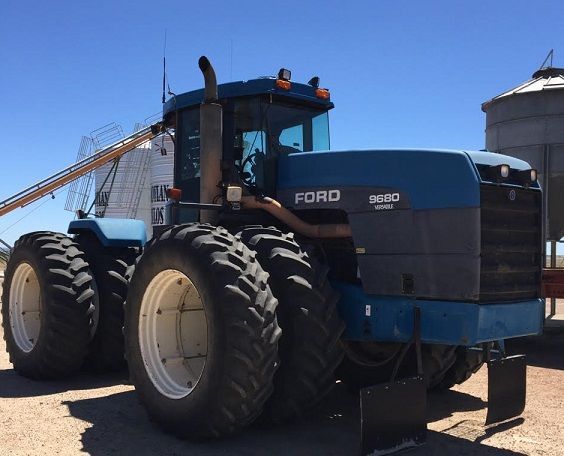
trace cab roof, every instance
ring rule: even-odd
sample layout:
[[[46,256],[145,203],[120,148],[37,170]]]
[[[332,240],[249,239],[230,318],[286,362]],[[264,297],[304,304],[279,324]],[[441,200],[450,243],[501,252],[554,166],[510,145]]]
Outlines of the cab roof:
[[[315,96],[315,88],[309,85],[290,81],[291,85],[290,90],[285,90],[281,89],[276,86],[276,78],[267,77],[251,80],[226,83],[218,85],[218,95],[220,100],[225,99],[243,97],[264,94],[274,94],[283,97],[307,102],[313,105],[317,105],[321,109],[331,110],[335,105],[329,100],[324,100]],[[189,107],[198,105],[203,102],[204,92],[203,88],[180,94],[167,100],[163,108],[163,117],[176,109],[180,110]]]

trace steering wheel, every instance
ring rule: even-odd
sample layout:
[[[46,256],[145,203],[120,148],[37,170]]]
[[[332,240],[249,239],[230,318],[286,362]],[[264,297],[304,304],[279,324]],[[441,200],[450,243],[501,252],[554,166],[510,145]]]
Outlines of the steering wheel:
[[[246,185],[250,187],[255,185],[256,179],[255,166],[256,168],[256,160],[257,156],[261,153],[257,147],[253,152],[248,155],[243,161],[240,166],[240,174],[242,182]],[[245,172],[245,168],[250,165],[250,172],[246,171]]]

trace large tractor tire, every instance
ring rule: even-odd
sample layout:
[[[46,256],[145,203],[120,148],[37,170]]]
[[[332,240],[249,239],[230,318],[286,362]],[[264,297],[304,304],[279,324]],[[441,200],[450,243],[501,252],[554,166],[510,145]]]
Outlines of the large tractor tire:
[[[126,300],[128,287],[127,270],[134,264],[138,253],[136,248],[105,248],[96,237],[90,234],[80,234],[76,239],[85,253],[93,275],[96,293],[95,305],[96,309],[96,318],[92,330],[92,340],[89,347],[89,353],[84,362],[84,368],[89,371],[100,372],[115,371],[125,367],[123,326],[124,320],[124,305]]]
[[[277,310],[278,321],[282,329],[279,350],[281,365],[274,378],[275,390],[264,410],[272,421],[285,421],[301,414],[315,405],[328,393],[335,384],[335,371],[343,357],[341,337],[345,327],[337,312],[338,295],[332,288],[327,279],[327,268],[322,266],[306,254],[295,241],[293,234],[284,234],[275,228],[249,227],[239,233],[240,238],[248,247],[257,252],[258,261],[270,275],[269,284],[279,303]]]
[[[457,384],[461,384],[467,380],[483,366],[484,362],[484,356],[482,351],[476,350],[472,350],[466,347],[461,346],[456,348],[456,359],[451,368],[446,372],[442,381],[436,385],[436,390],[445,390],[451,388]]]
[[[93,295],[92,281],[85,255],[78,244],[63,234],[48,232],[35,232],[24,235],[16,242],[6,268],[2,301],[2,321],[7,352],[15,370],[22,375],[34,379],[62,378],[78,370],[82,364],[89,345]]]
[[[273,377],[278,365],[278,340],[281,334],[275,315],[277,303],[267,283],[268,275],[261,267],[254,254],[241,242],[224,229],[202,224],[190,224],[170,228],[159,235],[147,248],[137,264],[130,285],[125,314],[126,355],[131,379],[151,419],[160,424],[163,429],[180,437],[195,440],[230,435],[253,421],[261,412],[273,389]]]

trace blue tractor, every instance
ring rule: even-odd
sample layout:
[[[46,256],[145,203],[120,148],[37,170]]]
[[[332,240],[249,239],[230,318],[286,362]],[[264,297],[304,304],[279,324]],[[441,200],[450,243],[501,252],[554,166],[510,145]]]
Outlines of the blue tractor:
[[[11,324],[10,305],[4,305],[4,325],[12,361],[22,374],[34,377],[57,377],[80,366],[87,355],[98,366],[119,366],[124,350],[131,379],[151,418],[166,430],[185,438],[198,439],[231,435],[260,417],[277,422],[292,419],[316,405],[339,379],[361,394],[363,452],[421,444],[425,437],[425,396],[427,389],[446,389],[467,379],[488,362],[490,403],[488,423],[521,414],[525,403],[525,362],[522,356],[505,357],[503,340],[541,333],[544,303],[540,296],[541,262],[541,193],[534,170],[524,162],[501,154],[447,150],[362,150],[330,151],[328,113],[333,107],[328,90],[320,88],[316,76],[306,84],[292,82],[289,70],[281,69],[277,77],[217,85],[212,66],[204,56],[199,61],[206,88],[172,96],[164,106],[160,131],[171,135],[175,144],[174,186],[168,190],[167,225],[146,244],[141,222],[83,218],[72,222],[68,231],[75,237],[35,232],[19,240],[6,273],[5,303],[13,294],[37,319]],[[25,330],[37,335],[37,341],[26,341]],[[121,303],[127,297],[124,316]]]

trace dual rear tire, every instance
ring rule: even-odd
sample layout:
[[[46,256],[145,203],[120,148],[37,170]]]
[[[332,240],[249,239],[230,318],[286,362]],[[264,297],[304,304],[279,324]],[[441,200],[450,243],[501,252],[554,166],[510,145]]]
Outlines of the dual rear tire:
[[[275,314],[277,303],[267,282],[268,276],[261,267],[254,253],[225,229],[199,224],[173,227],[160,234],[148,247],[138,263],[130,285],[125,318],[126,352],[132,381],[151,418],[167,431],[184,438],[198,439],[230,435],[251,422],[260,414],[265,403],[272,393],[274,374],[279,364],[277,347],[281,333]]]
[[[77,243],[63,234],[48,232],[34,232],[22,236],[16,243],[6,267],[2,298],[2,323],[7,352],[15,370],[22,375],[34,379],[48,379],[65,377],[80,369],[90,343],[94,307],[93,303],[94,293],[91,276],[85,254]]]
[[[128,270],[135,262],[138,253],[137,249],[124,247],[118,248],[105,248],[92,233],[85,233],[77,236],[76,240],[85,254],[90,267],[90,272],[93,277],[93,286],[96,292],[94,301],[95,315],[91,332],[92,336],[87,355],[83,364],[84,369],[93,372],[110,372],[125,368],[123,324],[124,318],[124,305],[126,300],[129,282],[128,277]]]
[[[285,421],[301,414],[316,404],[335,384],[334,373],[343,356],[340,338],[345,327],[335,308],[338,297],[327,281],[327,268],[322,268],[300,248],[291,234],[284,234],[273,228],[254,227],[245,229],[235,237],[224,229],[200,224],[171,227],[151,243],[138,263],[130,285],[125,317],[126,353],[132,381],[151,418],[167,431],[191,440],[230,435],[260,417],[269,421]]]
[[[73,240],[64,234],[49,232],[37,232],[24,235],[15,244],[6,268],[2,301],[2,320],[7,351],[16,371],[24,376],[36,379],[64,378],[83,368],[99,372],[115,370],[124,366],[123,309],[128,285],[125,273],[128,266],[134,262],[136,252],[131,249],[105,249],[94,236],[81,235]]]
[[[343,349],[341,341],[344,325],[337,312],[338,293],[330,286],[327,276],[328,268],[320,264],[313,256],[304,252],[291,233],[285,234],[273,227],[258,226],[245,228],[238,234],[242,241],[255,252],[262,267],[270,274],[269,283],[279,302],[277,313],[279,323],[282,329],[279,350],[281,365],[274,378],[274,393],[266,404],[265,413],[269,419],[275,422],[287,421],[306,412],[317,404],[333,387],[336,381],[335,372],[343,358]]]

